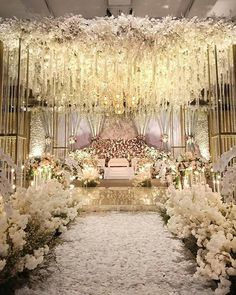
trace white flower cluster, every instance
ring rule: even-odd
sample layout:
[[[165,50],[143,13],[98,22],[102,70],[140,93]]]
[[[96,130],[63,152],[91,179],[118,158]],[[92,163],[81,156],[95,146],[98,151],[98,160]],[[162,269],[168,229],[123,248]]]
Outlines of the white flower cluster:
[[[181,190],[177,190],[172,188],[169,190],[168,199],[164,204],[167,214],[170,218],[167,224],[169,230],[181,238],[188,238],[192,236],[196,238],[196,242],[199,249],[197,253],[197,261],[198,265],[197,274],[216,280],[220,280],[216,294],[228,294],[230,285],[229,276],[236,276],[236,262],[235,258],[236,250],[236,206],[233,204],[228,205],[222,201],[221,197],[218,193],[214,193],[208,186],[202,185],[194,185],[193,187]]]
[[[225,43],[229,43],[231,38],[235,37],[235,23],[225,20],[209,19],[201,20],[196,17],[191,19],[177,19],[169,17],[161,19],[135,17],[122,15],[117,18],[102,17],[90,20],[84,19],[80,16],[74,16],[62,17],[54,19],[52,18],[40,18],[40,20],[18,20],[17,18],[9,19],[0,19],[0,36],[2,40],[7,41],[7,45],[17,46],[17,40],[21,38],[27,41],[27,44],[39,43],[49,45],[55,43],[61,44],[64,43],[74,44],[74,42],[88,43],[91,44],[100,40],[110,42],[112,41],[118,44],[123,40],[142,42],[147,42],[148,46],[152,46],[154,43],[160,48],[172,46],[176,42],[186,42],[193,38],[203,43],[209,44],[220,43],[223,39]],[[9,39],[9,32],[11,37]]]
[[[235,163],[231,166],[227,167],[227,170],[225,171],[223,176],[221,186],[222,184],[222,188],[221,192],[224,197],[226,201],[233,201],[233,195],[236,195],[236,181],[235,183],[236,175],[236,163]]]
[[[100,176],[99,171],[97,167],[95,167],[88,165],[84,165],[84,166],[78,174],[78,178],[82,183],[83,186],[96,186],[98,183],[99,185],[99,180]]]
[[[62,184],[55,180],[51,180],[36,189],[30,186],[28,189],[19,189],[15,194],[11,196],[10,200],[6,203],[0,200],[0,280],[7,276],[11,276],[25,269],[33,269],[43,261],[44,255],[48,252],[48,248],[47,244],[57,231],[61,232],[65,230],[67,224],[77,216],[80,205],[76,202],[74,192],[63,188]]]
[[[165,152],[161,152],[155,162],[155,170],[157,174],[157,178],[159,178],[162,183],[168,182],[166,183],[170,184],[173,183],[174,180],[177,174],[178,174],[176,161],[174,157],[172,156],[170,152],[169,153]]]
[[[14,59],[19,45],[19,37],[21,41],[22,56],[22,67],[26,66],[28,48],[30,53],[28,83],[38,100],[47,100],[48,104],[55,104],[59,109],[63,106],[74,105],[81,114],[99,114],[146,113],[150,115],[158,113],[161,106],[169,105],[174,107],[186,104],[194,100],[199,101],[200,94],[204,88],[204,95],[201,99],[207,102],[209,98],[206,91],[209,89],[207,52],[214,59],[214,46],[221,50],[219,60],[225,63],[228,61],[229,47],[236,42],[235,23],[228,21],[208,19],[200,20],[196,18],[190,19],[174,19],[170,17],[160,19],[142,18],[121,15],[117,18],[99,18],[91,20],[84,19],[79,16],[62,17],[57,19],[49,18],[43,18],[39,21],[34,20],[0,19],[0,38],[9,50],[10,57]],[[12,77],[17,77],[17,72],[12,61],[9,70]],[[23,75],[21,83],[25,83]],[[220,73],[222,68],[219,64]]]
[[[144,167],[140,168],[136,174],[133,179],[133,185],[136,186],[147,187],[151,186],[151,182],[152,174],[151,176],[150,166],[142,166]]]

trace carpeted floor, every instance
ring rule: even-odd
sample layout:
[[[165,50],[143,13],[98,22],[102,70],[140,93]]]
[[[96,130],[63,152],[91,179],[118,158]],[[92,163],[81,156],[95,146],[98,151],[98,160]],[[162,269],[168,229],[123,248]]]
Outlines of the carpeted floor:
[[[201,295],[213,293],[208,282],[203,281],[192,277],[196,266],[188,256],[182,242],[174,238],[164,226],[161,217],[156,213],[151,212],[133,213],[124,213],[112,212],[110,213],[93,213],[78,217],[75,223],[68,231],[63,234],[63,243],[54,250],[56,258],[38,272],[36,277],[31,276],[29,284],[15,293],[19,295],[118,295],[183,295],[196,294]]]

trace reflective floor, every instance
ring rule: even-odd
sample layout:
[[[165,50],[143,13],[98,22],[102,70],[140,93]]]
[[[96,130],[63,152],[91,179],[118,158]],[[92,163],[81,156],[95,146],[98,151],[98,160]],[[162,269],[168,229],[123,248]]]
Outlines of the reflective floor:
[[[112,210],[121,211],[156,211],[157,207],[156,205],[159,198],[163,197],[166,191],[166,188],[162,187],[143,188],[131,187],[112,187],[108,188],[102,187],[98,187],[96,188],[77,188],[78,194],[78,199],[82,205],[82,209],[86,211],[108,211]]]

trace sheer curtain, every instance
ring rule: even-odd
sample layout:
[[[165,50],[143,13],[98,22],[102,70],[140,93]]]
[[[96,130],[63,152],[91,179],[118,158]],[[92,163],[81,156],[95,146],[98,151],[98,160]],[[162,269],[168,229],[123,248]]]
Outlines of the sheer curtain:
[[[147,127],[150,120],[150,116],[146,114],[138,114],[140,115],[136,115],[133,120],[137,131],[139,136],[144,138],[145,136]]]
[[[199,153],[199,150],[197,145],[196,144],[195,139],[195,135],[196,127],[198,119],[198,113],[197,108],[193,107],[190,107],[185,110],[185,127],[186,143],[186,147],[187,151],[189,151],[193,153]]]
[[[171,113],[171,108],[167,107],[166,108],[162,108],[157,115],[157,119],[159,124],[162,136],[161,138],[162,142],[162,148],[164,149],[168,149],[169,145],[168,143],[169,139],[169,132]]]
[[[47,153],[52,151],[53,130],[53,111],[51,108],[47,107],[45,108],[41,108],[40,111],[40,117],[45,134],[45,152]]]
[[[79,132],[79,128],[81,120],[80,113],[76,110],[70,110],[68,114],[69,127],[69,131],[68,131],[69,136],[68,140],[71,151],[72,150],[77,138]]]
[[[104,122],[104,115],[100,114],[95,114],[93,115],[88,115],[87,119],[88,119],[89,126],[92,134],[92,137],[95,138],[99,136],[103,128]]]

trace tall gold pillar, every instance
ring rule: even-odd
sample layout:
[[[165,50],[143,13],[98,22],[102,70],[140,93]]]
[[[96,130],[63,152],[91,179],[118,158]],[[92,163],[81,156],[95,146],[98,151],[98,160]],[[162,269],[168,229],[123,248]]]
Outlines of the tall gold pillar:
[[[212,160],[215,161],[225,152],[229,150],[236,145],[236,45],[225,50],[218,50],[216,47],[211,51],[209,61],[209,75],[210,95],[211,99],[210,104],[211,108],[209,116],[209,126],[210,148]]]

